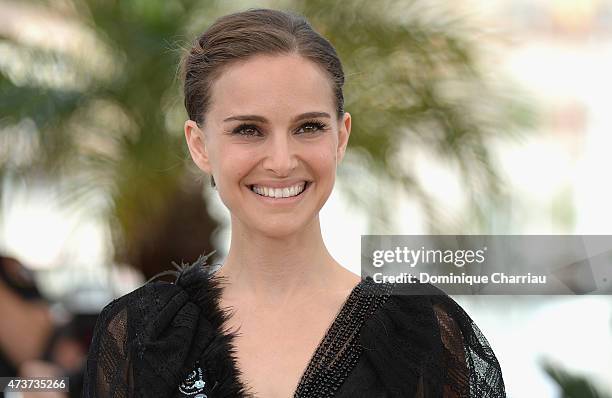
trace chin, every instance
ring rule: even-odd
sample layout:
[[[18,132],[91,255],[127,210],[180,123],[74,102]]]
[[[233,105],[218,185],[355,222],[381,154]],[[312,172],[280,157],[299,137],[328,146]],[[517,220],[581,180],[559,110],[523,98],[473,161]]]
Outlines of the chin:
[[[305,230],[306,224],[295,222],[297,220],[293,219],[287,222],[282,222],[280,219],[279,222],[260,222],[254,224],[254,229],[260,234],[269,238],[277,239],[281,239],[301,232]]]

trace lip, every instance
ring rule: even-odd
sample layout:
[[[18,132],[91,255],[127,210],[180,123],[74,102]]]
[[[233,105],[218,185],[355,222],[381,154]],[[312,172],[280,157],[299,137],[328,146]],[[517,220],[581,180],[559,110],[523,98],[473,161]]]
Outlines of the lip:
[[[312,185],[312,181],[307,181],[304,190],[299,194],[295,196],[284,198],[274,198],[260,195],[255,192],[251,189],[252,185],[248,185],[247,188],[251,194],[264,203],[271,204],[276,206],[281,205],[289,205],[302,200],[302,199],[309,190],[311,185]],[[300,182],[306,180],[298,180],[298,184]],[[258,183],[253,185],[259,185]]]

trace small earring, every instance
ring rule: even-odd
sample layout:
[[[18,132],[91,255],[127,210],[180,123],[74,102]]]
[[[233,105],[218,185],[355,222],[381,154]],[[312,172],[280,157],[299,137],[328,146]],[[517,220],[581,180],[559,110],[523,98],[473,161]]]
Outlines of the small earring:
[[[210,183],[211,187],[216,189],[216,184],[213,176],[211,175],[210,179]]]

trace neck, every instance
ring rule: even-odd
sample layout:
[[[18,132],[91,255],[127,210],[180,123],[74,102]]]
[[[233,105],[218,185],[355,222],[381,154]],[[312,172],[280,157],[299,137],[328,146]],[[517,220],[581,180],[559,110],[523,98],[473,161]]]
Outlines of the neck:
[[[226,278],[228,283],[225,293],[230,299],[239,297],[261,305],[279,308],[286,304],[305,299],[323,291],[338,289],[338,283],[347,271],[331,257],[322,239],[318,215],[309,225],[293,235],[278,237],[267,236],[258,231],[248,230],[237,220],[232,217],[232,238],[229,252],[223,267],[216,273]]]

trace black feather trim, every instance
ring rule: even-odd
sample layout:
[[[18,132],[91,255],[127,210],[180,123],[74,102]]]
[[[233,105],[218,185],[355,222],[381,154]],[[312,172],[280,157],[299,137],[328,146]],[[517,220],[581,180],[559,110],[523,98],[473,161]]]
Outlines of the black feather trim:
[[[186,375],[192,368],[193,364],[197,361],[210,371],[209,375],[213,388],[210,393],[215,397],[240,398],[250,398],[255,397],[249,388],[240,381],[241,373],[238,368],[235,349],[233,342],[239,330],[229,330],[223,326],[232,315],[234,311],[221,309],[220,300],[223,287],[227,282],[224,277],[214,275],[218,267],[207,264],[207,260],[214,252],[207,255],[202,255],[192,264],[174,264],[177,269],[175,284],[187,292],[191,301],[198,305],[202,312],[196,341],[193,342],[192,354],[188,359],[182,372]],[[210,338],[205,338],[206,334]]]

